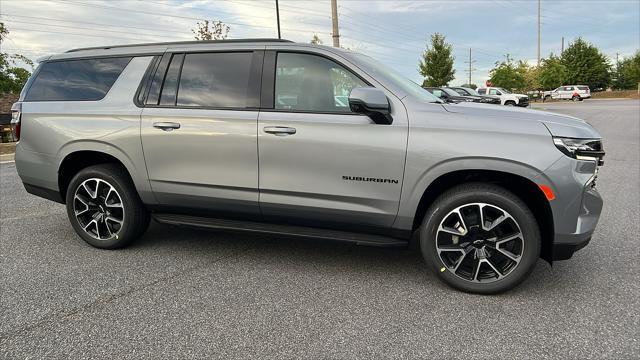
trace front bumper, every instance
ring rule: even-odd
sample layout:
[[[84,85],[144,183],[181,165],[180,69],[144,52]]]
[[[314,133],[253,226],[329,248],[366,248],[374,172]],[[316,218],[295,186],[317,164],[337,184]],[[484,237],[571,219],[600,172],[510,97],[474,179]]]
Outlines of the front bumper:
[[[528,97],[526,98],[520,98],[517,105],[520,107],[525,107],[529,106],[529,99]]]
[[[603,200],[595,188],[591,188],[589,184],[583,195],[581,206],[576,225],[576,232],[569,234],[564,234],[556,233],[552,253],[552,260],[563,260],[570,259],[575,252],[585,247],[590,241],[597,225],[601,212],[603,204]]]
[[[553,183],[557,197],[550,202],[553,215],[554,229],[554,238],[551,256],[551,260],[565,260],[571,258],[574,252],[580,250],[588,244],[596,228],[603,206],[603,200],[595,185],[596,179],[595,175],[597,164],[593,161],[580,161],[565,156],[544,173],[550,179],[559,179]],[[569,176],[566,172],[571,168]]]

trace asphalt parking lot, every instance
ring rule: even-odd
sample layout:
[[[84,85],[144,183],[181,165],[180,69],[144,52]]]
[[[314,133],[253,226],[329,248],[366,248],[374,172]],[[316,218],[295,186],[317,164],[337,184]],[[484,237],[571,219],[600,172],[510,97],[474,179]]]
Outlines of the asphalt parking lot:
[[[329,358],[640,358],[640,173],[640,102],[636,100],[589,101],[576,103],[552,103],[533,106],[585,118],[603,134],[607,153],[598,186],[605,200],[602,218],[591,244],[568,261],[554,263],[553,268],[541,260],[528,282],[506,294],[491,297],[465,294],[447,288],[428,272],[417,251],[373,248],[318,241],[202,231],[153,224],[143,239],[126,249],[114,251],[97,250],[83,243],[73,232],[62,206],[27,194],[20,183],[13,164],[0,164],[0,358],[76,358]]]

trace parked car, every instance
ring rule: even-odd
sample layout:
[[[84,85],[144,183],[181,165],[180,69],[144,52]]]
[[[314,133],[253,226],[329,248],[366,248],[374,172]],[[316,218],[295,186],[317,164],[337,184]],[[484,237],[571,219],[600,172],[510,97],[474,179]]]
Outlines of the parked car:
[[[529,104],[529,96],[522,94],[514,94],[507,90],[503,88],[497,87],[488,87],[486,88],[481,88],[477,89],[477,92],[482,95],[498,96],[501,100],[501,105],[512,106],[527,107]]]
[[[471,88],[461,87],[447,87],[462,96],[470,96],[474,97],[479,98],[479,101],[475,101],[477,102],[493,104],[501,104],[501,100],[498,96],[480,95],[478,92]]]
[[[474,98],[462,96],[454,92],[449,90],[448,92],[445,88],[432,87],[425,87],[423,88],[432,94],[437,97],[448,103],[470,102],[474,102]]]
[[[562,86],[550,91],[545,91],[544,96],[545,100],[550,99],[557,99],[566,100],[581,101],[587,99],[591,97],[591,92],[589,87],[585,85],[569,85],[567,86]]]
[[[586,122],[572,117],[531,110],[502,108],[470,103],[448,104],[368,56],[337,48],[262,39],[143,44],[77,49],[44,58],[26,84],[17,103],[12,106],[14,131],[19,139],[15,155],[17,171],[27,192],[65,204],[69,220],[79,237],[96,248],[112,249],[126,246],[146,232],[151,217],[161,223],[344,241],[373,246],[417,246],[435,275],[451,286],[466,291],[485,294],[503,292],[521,283],[534,268],[539,257],[550,261],[567,259],[590,241],[601,212],[602,200],[596,188],[596,176],[604,155],[600,134]]]

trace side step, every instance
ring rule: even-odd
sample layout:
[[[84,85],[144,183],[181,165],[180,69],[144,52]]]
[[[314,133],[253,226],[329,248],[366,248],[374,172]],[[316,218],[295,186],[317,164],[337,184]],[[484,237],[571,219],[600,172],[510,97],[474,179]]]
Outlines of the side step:
[[[250,221],[232,220],[184,215],[159,213],[151,214],[160,223],[174,225],[180,225],[209,228],[230,231],[238,231],[301,237],[342,241],[355,243],[359,245],[390,247],[406,247],[409,241],[386,236],[371,234],[363,234],[353,232],[330,230],[291,225],[284,225],[254,222]]]

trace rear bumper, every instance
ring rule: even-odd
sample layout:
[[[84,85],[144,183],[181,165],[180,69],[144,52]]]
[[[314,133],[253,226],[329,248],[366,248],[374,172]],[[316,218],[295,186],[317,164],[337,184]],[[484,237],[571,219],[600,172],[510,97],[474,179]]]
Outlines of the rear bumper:
[[[25,190],[29,193],[33,195],[41,197],[45,199],[64,204],[66,202],[62,198],[60,192],[42,187],[37,186],[25,183],[23,183]]]

